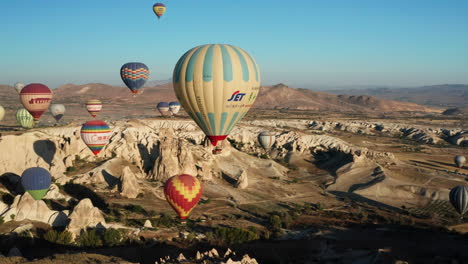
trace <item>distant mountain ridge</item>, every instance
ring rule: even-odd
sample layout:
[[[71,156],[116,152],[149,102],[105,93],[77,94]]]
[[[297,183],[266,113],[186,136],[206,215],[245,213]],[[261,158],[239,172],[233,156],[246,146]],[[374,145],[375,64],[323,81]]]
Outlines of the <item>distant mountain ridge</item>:
[[[283,84],[266,87],[262,87],[253,108],[272,109],[287,109],[340,112],[399,112],[403,111],[424,112],[440,112],[439,110],[417,104],[380,99],[374,96],[360,95],[337,95],[323,92],[319,92],[306,89],[299,89],[291,88]],[[53,101],[57,103],[62,103],[72,105],[80,105],[90,99],[100,99],[108,105],[130,103],[134,105],[147,105],[152,107],[159,102],[164,101],[168,102],[177,100],[172,87],[172,83],[167,83],[155,86],[142,88],[139,95],[134,98],[128,88],[119,86],[115,86],[97,83],[81,85],[68,84],[63,85],[53,90],[54,97]],[[0,104],[8,104],[11,102],[16,105],[18,104],[18,95],[14,89],[10,86],[0,86]]]
[[[441,85],[434,85],[411,88],[378,88],[356,89],[347,89],[327,90],[327,92],[335,94],[358,95],[366,95],[375,96],[382,99],[402,101],[403,102],[411,102],[428,106],[443,107],[468,107],[468,85],[464,84],[443,84]]]

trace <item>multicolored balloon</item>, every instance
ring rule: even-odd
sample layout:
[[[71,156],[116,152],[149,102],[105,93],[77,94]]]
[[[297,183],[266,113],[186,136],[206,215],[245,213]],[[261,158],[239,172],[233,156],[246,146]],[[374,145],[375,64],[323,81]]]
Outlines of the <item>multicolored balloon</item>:
[[[43,113],[48,109],[52,99],[52,93],[50,89],[45,85],[41,84],[33,83],[35,84],[30,84],[26,86],[21,90],[20,95],[21,101],[23,105],[31,114],[36,122],[37,122]]]
[[[112,134],[110,127],[108,126],[106,122],[98,120],[92,120],[94,121],[89,121],[82,125],[81,130],[81,137],[84,142],[93,153],[96,157],[102,149],[107,145]]]
[[[25,191],[26,191],[36,200],[41,200],[45,195],[49,189],[51,182],[51,176],[49,172],[45,169],[40,167],[34,167],[25,170],[21,176],[21,183]]]
[[[449,198],[451,203],[458,213],[461,215],[465,214],[468,210],[468,187],[466,186],[457,186],[453,188],[452,188],[449,194]]]
[[[172,113],[172,114],[176,115],[180,110],[181,106],[179,102],[170,102],[169,105],[169,109]]]
[[[163,14],[164,14],[166,10],[166,6],[163,4],[161,3],[157,3],[153,5],[153,10],[156,15],[158,18],[159,20],[160,18]]]
[[[21,91],[25,86],[26,85],[20,82],[18,82],[14,84],[14,86],[15,90],[18,92],[19,95]]]
[[[62,118],[66,110],[65,106],[62,104],[52,104],[50,108],[51,113],[54,118],[57,122]]]
[[[197,205],[201,197],[203,192],[201,184],[198,179],[190,175],[185,174],[181,175],[172,177],[167,180],[164,187],[164,191],[166,199],[179,216],[181,220],[188,217],[193,208]]]
[[[130,62],[132,63],[127,63],[122,66],[120,71],[121,73],[121,77],[126,86],[131,90],[133,94],[137,94],[139,89],[144,86],[149,77],[150,72],[148,68],[145,64],[137,62]]]
[[[173,86],[178,99],[184,109],[193,119],[209,138],[213,146],[217,146],[217,142],[225,139],[239,120],[245,116],[255,102],[260,86],[260,71],[254,59],[246,52],[238,47],[222,44],[210,44],[196,47],[185,53],[176,64],[173,75]]]
[[[258,140],[260,145],[263,149],[268,150],[272,147],[275,142],[276,138],[274,133],[267,131],[262,131],[258,136]]]
[[[90,116],[96,117],[96,116],[100,111],[101,113],[102,107],[102,103],[100,100],[94,99],[93,100],[89,100],[86,104],[86,107],[87,111],[92,115]]]
[[[16,113],[16,117],[17,123],[23,127],[24,128],[33,128],[35,124],[33,116],[25,109],[23,108],[21,109],[19,109]]]
[[[159,112],[160,112],[162,116],[171,116],[172,114],[170,110],[169,104],[166,102],[161,102],[157,104],[157,108]]]
[[[464,156],[458,155],[454,157],[454,162],[456,166],[456,167],[461,168],[463,167],[466,161],[466,158]]]
[[[5,114],[5,110],[1,105],[0,107],[0,121],[3,120]]]

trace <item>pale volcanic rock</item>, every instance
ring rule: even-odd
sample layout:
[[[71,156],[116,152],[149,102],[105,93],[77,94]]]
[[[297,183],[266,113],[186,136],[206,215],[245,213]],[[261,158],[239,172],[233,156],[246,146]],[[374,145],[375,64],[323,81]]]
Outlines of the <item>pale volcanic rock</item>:
[[[93,228],[99,225],[105,225],[105,220],[100,210],[92,204],[92,201],[87,198],[80,201],[75,207],[69,217],[70,221],[67,227],[68,230],[76,235],[78,235],[82,229],[85,229],[89,227]]]
[[[147,228],[153,228],[151,221],[147,219],[144,224],[144,227]]]
[[[67,201],[71,200],[73,198],[68,195],[61,193],[59,187],[55,184],[52,183],[49,188],[49,189],[46,194],[43,198],[46,199],[58,200],[63,199]]]
[[[242,170],[241,174],[237,180],[236,187],[237,188],[242,189],[246,189],[248,186],[248,181],[247,172],[243,170]]]
[[[17,221],[27,220],[26,219],[47,223],[53,226],[63,226],[64,220],[56,220],[59,216],[63,218],[60,213],[61,212],[51,210],[47,207],[46,203],[42,200],[36,200],[28,193],[23,193],[25,194],[16,196],[13,203],[8,210],[4,212],[2,216],[4,217],[5,222],[13,220],[11,215],[14,215],[14,220]]]
[[[120,178],[121,184],[121,190],[120,194],[124,197],[131,198],[136,198],[140,192],[140,188],[137,180],[135,176],[135,175],[127,165],[123,170]]]

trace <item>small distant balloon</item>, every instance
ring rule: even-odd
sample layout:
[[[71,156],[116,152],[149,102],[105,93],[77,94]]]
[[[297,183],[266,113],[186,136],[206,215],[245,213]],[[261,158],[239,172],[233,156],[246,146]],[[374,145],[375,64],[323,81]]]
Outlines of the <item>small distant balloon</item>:
[[[21,90],[20,95],[21,101],[23,105],[31,114],[36,122],[37,122],[43,113],[48,109],[52,99],[52,93],[50,89],[46,86],[42,84],[35,83],[27,85]]]
[[[186,174],[175,176],[168,179],[165,184],[164,189],[165,196],[167,201],[177,213],[181,219],[186,219],[195,206],[197,205],[202,195],[203,191],[200,181],[196,177]]]
[[[454,157],[454,161],[455,165],[459,168],[462,168],[464,165],[466,161],[466,158],[464,156],[458,155]]]
[[[5,110],[1,105],[0,107],[0,121],[3,120],[5,114]]]
[[[268,150],[274,145],[276,139],[274,133],[267,131],[262,131],[258,136],[258,140],[260,145],[263,149]]]
[[[16,119],[18,124],[20,125],[24,128],[33,128],[35,124],[33,116],[25,109],[23,108],[21,109],[19,109],[16,113]]]
[[[102,103],[100,100],[94,99],[92,100],[87,101],[86,106],[87,111],[88,111],[91,116],[96,117],[96,116],[100,111],[101,113],[102,107]]]
[[[165,102],[161,102],[157,104],[157,108],[159,112],[160,112],[162,116],[171,116],[172,114],[170,110],[170,108],[169,103]]]
[[[62,118],[66,110],[65,106],[62,104],[52,104],[50,108],[51,113],[54,118],[57,122]]]
[[[82,125],[80,133],[81,137],[84,142],[93,153],[96,157],[100,152],[108,143],[112,132],[110,128],[106,122],[98,120],[92,120],[94,121],[89,121]]]
[[[153,10],[156,15],[159,20],[160,18],[163,14],[164,14],[166,10],[166,6],[163,4],[161,3],[157,3],[153,5]]]
[[[143,87],[146,82],[149,78],[150,72],[148,68],[144,63],[136,62],[131,62],[123,65],[120,71],[122,80],[131,91],[133,94],[137,94],[139,89]]]
[[[15,89],[18,93],[18,95],[21,91],[25,86],[26,85],[20,82],[18,82],[14,84],[14,87]]]
[[[179,102],[170,102],[169,105],[169,109],[172,113],[172,114],[176,115],[180,110],[181,106]]]
[[[26,191],[36,200],[41,200],[45,195],[49,189],[51,182],[51,176],[49,172],[45,169],[40,167],[34,167],[25,170],[21,176],[21,183],[25,191]]]
[[[452,188],[449,194],[449,198],[451,203],[457,212],[461,215],[465,214],[467,212],[468,208],[468,187],[466,186],[457,186],[453,188]]]

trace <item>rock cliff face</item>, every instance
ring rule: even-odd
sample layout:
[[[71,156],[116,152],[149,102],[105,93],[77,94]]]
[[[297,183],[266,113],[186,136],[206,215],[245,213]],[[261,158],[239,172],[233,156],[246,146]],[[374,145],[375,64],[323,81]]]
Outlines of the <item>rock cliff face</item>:
[[[462,146],[468,145],[468,130],[458,129],[434,128],[416,125],[410,125],[391,123],[383,123],[381,122],[375,123],[352,121],[337,121],[333,122],[327,121],[312,121],[308,124],[310,129],[322,131],[328,131],[339,130],[359,134],[374,135],[380,132],[384,133],[389,136],[396,136],[411,139],[424,144],[436,144],[445,141],[451,144]]]
[[[223,152],[218,155],[212,155],[212,146],[207,143],[205,136],[191,120],[130,120],[110,123],[113,133],[109,143],[96,158],[79,137],[80,126],[57,127],[31,131],[20,135],[5,135],[0,142],[0,149],[11,149],[11,154],[0,157],[0,176],[3,182],[9,182],[8,190],[17,196],[11,207],[0,202],[0,212],[6,220],[13,214],[19,219],[32,219],[55,225],[66,226],[77,235],[83,227],[105,226],[103,215],[89,200],[82,200],[70,213],[49,210],[43,201],[35,201],[21,190],[18,178],[27,167],[39,166],[49,170],[56,183],[92,184],[95,188],[109,192],[119,192],[123,197],[136,198],[140,192],[150,192],[160,199],[164,199],[161,188],[151,187],[146,181],[157,181],[160,187],[168,177],[184,173],[196,176],[203,182],[229,182],[231,187],[238,187],[233,190],[217,186],[211,191],[228,195],[239,202],[251,200],[248,193],[252,190],[259,191],[259,185],[265,184],[265,178],[288,179],[288,169],[282,163],[292,164],[297,161],[318,165],[328,171],[332,180],[327,182],[329,190],[352,192],[375,197],[385,197],[397,192],[402,197],[426,196],[431,197],[442,197],[443,192],[427,187],[423,190],[411,183],[393,180],[391,175],[386,172],[387,165],[400,163],[392,153],[375,151],[354,145],[332,136],[306,133],[308,129],[327,131],[337,129],[358,133],[398,133],[415,137],[426,142],[435,142],[420,134],[423,130],[440,138],[460,137],[466,131],[425,130],[421,128],[406,128],[401,125],[345,122],[322,122],[303,120],[263,120],[244,122],[236,127],[226,141],[222,142]],[[265,152],[257,143],[257,135],[266,128],[277,133],[276,141],[268,155],[271,159],[264,159]],[[94,162],[95,166],[77,175],[65,174],[66,169],[80,162]],[[59,191],[54,184],[47,195],[49,199],[72,199]],[[272,184],[268,187],[281,192],[289,192],[283,186]],[[383,167],[384,174],[373,173],[376,167]]]

